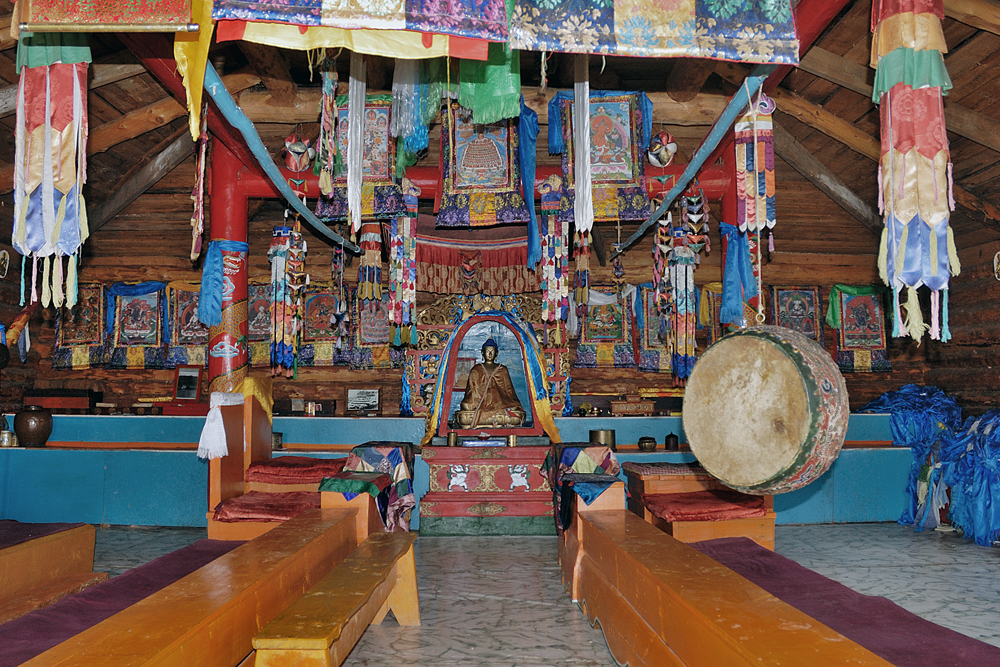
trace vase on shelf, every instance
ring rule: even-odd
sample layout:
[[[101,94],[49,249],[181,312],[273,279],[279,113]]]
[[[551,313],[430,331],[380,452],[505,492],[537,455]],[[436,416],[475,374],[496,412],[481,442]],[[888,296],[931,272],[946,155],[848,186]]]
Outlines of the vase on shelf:
[[[14,431],[17,436],[19,445],[23,447],[44,447],[52,431],[53,425],[53,418],[48,409],[34,405],[26,405],[14,416]]]

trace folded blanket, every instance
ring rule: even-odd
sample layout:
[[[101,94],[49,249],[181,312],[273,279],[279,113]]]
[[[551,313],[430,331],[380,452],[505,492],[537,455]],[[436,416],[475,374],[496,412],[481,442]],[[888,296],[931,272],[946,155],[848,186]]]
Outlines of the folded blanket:
[[[276,458],[251,464],[247,470],[246,477],[246,482],[252,482],[278,484],[303,484],[318,483],[327,477],[331,477],[342,471],[346,462],[346,458],[334,459],[324,459],[300,456],[283,456]]]
[[[753,496],[726,489],[667,494],[651,494],[642,496],[641,501],[651,513],[667,522],[682,521],[717,521],[744,518],[763,517],[766,513],[763,497]]]
[[[307,510],[320,508],[320,493],[304,491],[298,492],[270,493],[253,491],[225,501],[219,504],[215,511],[214,519],[223,522],[258,521],[285,521]]]

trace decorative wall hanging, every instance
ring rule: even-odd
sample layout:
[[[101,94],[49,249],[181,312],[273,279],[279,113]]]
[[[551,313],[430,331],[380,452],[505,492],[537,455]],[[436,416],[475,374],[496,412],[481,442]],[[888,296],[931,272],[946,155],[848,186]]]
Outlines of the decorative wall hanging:
[[[393,345],[417,345],[417,332],[415,324],[416,282],[417,263],[416,258],[417,209],[420,190],[408,179],[403,177],[404,198],[407,208],[407,215],[392,219],[390,231],[390,286],[389,290],[390,302],[390,316]]]
[[[520,229],[505,227],[478,230],[473,241],[464,230],[435,229],[433,216],[420,215],[418,219],[416,254],[417,267],[416,290],[445,294],[475,295],[480,294],[515,294],[539,290],[540,275],[527,268],[528,242]]]
[[[204,196],[208,138],[207,123],[207,108],[203,108],[201,116],[201,131],[197,141],[195,160],[195,182],[192,189],[191,198],[193,202],[193,210],[191,219],[192,235],[192,242],[190,256],[191,261],[195,262],[201,254],[203,241],[205,215],[204,210]]]
[[[107,349],[107,367],[114,369],[159,369],[167,367],[165,349],[170,343],[170,331],[164,282],[149,281],[137,284],[116,283],[107,288],[105,311],[105,338]]]
[[[298,352],[298,366],[320,366],[349,365],[351,360],[350,332],[349,327],[350,318],[343,315],[350,307],[338,294],[337,286],[324,286],[314,283],[303,290],[303,315],[301,341]]]
[[[824,340],[821,289],[813,286],[799,287],[786,287],[770,286],[771,304],[771,320],[773,324],[794,330],[823,345]]]
[[[360,231],[359,244],[363,252],[359,265],[357,283],[357,299],[364,301],[375,300],[381,300],[383,293],[381,282],[382,276],[382,261],[381,249],[382,245],[381,226],[378,222],[362,223]]]
[[[57,310],[55,326],[55,342],[53,352],[53,368],[77,370],[102,367],[105,362],[104,332],[106,320],[105,311],[104,286],[99,283],[79,283],[78,288],[78,297],[77,304],[71,308],[66,306]]]
[[[671,373],[671,351],[668,344],[670,332],[667,328],[667,319],[661,315],[658,306],[657,290],[653,282],[638,285],[638,294],[635,314],[637,327],[639,355],[637,361],[637,367],[639,371]]]
[[[620,293],[614,289],[591,287],[586,313],[581,322],[579,339],[574,367],[579,368],[636,368],[636,355],[634,347],[634,327],[633,300],[635,296],[635,288],[630,287]]]
[[[541,206],[544,232],[541,243],[542,269],[542,321],[553,322],[566,319],[568,315],[569,301],[568,279],[569,271],[568,265],[570,250],[568,246],[568,226],[558,219],[557,214],[561,197],[561,178],[553,174],[546,179],[539,188],[541,195]]]
[[[355,297],[352,302],[354,310],[355,334],[350,365],[352,369],[376,369],[401,368],[405,362],[405,350],[391,346],[391,333],[388,312],[390,295],[386,292],[378,299],[363,300]]]
[[[512,50],[508,42],[489,43],[486,61],[464,58],[460,60],[458,102],[462,107],[471,110],[477,124],[491,124],[505,119],[516,118],[521,111],[520,53]],[[509,16],[513,11],[515,0],[505,0],[504,16]]]
[[[799,47],[789,0],[770,2],[744,2],[709,0],[696,0],[692,2],[659,2],[655,0],[618,0],[596,4],[579,3],[568,0],[518,0],[510,21],[510,47],[523,50],[635,56],[688,57],[754,62],[798,64]]]
[[[507,15],[503,0],[485,0],[481,3],[443,3],[432,0],[410,0],[373,4],[355,0],[336,2],[332,0],[266,0],[262,3],[245,0],[215,0],[212,15],[213,20],[236,19],[285,23],[303,26],[326,26],[349,29],[407,30],[501,42],[507,42]]]
[[[338,74],[336,70],[336,60],[325,57],[326,52],[324,48],[320,66],[322,83],[319,137],[317,141],[316,154],[313,170],[319,178],[318,183],[321,193],[328,196],[332,191],[337,151],[336,123],[338,114],[336,101],[337,97]]]
[[[361,161],[361,177],[360,214],[362,220],[387,219],[405,214],[406,208],[403,200],[401,187],[396,177],[396,160],[397,140],[390,137],[392,95],[369,95],[365,98],[361,136],[363,155]],[[342,95],[336,99],[338,117],[336,133],[337,139],[337,152],[335,158],[335,177],[330,194],[319,198],[315,211],[316,216],[324,220],[346,220],[350,219],[348,201],[348,171],[346,165],[348,157],[348,96]]]
[[[653,106],[644,92],[592,91],[590,95],[590,157],[594,221],[645,221],[650,214],[645,178],[643,152],[650,140]],[[563,196],[558,213],[565,223],[574,220],[575,180],[574,155],[576,142],[573,138],[573,92],[560,90],[549,103],[549,153],[562,155]]]
[[[172,30],[181,31],[186,29],[191,20],[191,0],[141,0],[125,3],[95,3],[82,0],[30,0],[24,4],[21,20],[29,24],[32,30],[48,30],[54,32],[67,25],[86,25],[89,32],[111,31],[110,25],[140,26],[144,29],[167,32]]]
[[[248,285],[248,335],[250,349],[248,355],[250,366],[258,368],[270,367],[271,303],[271,282],[257,281],[250,281]]]
[[[167,292],[170,333],[170,344],[167,350],[167,366],[172,367],[179,365],[194,365],[203,366],[208,362],[206,353],[209,341],[209,328],[198,319],[198,303],[200,295],[200,285],[177,281],[167,283]]]
[[[303,290],[310,280],[304,268],[307,246],[299,230],[298,217],[293,226],[280,226],[274,228],[271,245],[268,251],[268,258],[271,264],[271,276],[270,337],[271,343],[270,356],[272,376],[284,371],[288,378],[294,375],[296,367],[296,355],[300,341],[299,337],[303,315]]]
[[[916,289],[925,284],[931,291],[931,338],[947,342],[951,337],[948,325],[948,287],[951,274],[958,275],[961,269],[949,221],[950,211],[955,209],[952,191],[951,165],[941,94],[953,87],[941,55],[947,49],[940,21],[944,18],[943,0],[900,0],[873,4],[871,66],[877,68],[873,90],[873,102],[880,105],[881,131],[881,155],[879,167],[879,207],[886,220],[879,255],[880,276],[893,292],[893,335],[921,339],[929,326],[924,323]],[[905,322],[901,313],[899,292],[908,287]]]
[[[87,63],[92,61],[86,35],[37,34],[23,33],[18,44],[16,68],[20,75],[16,104],[14,179],[14,219],[12,245],[25,259],[32,257],[30,302],[41,301],[43,306],[68,304],[71,308],[77,301],[76,271],[78,251],[89,234],[82,188],[86,180],[87,106]],[[27,263],[22,260],[21,306],[25,303],[24,275]],[[39,296],[39,260],[42,260],[41,292]],[[65,280],[62,259],[68,257]]]
[[[284,167],[295,175],[289,179],[289,185],[300,198],[308,194],[307,180],[305,172],[309,170],[316,152],[312,145],[312,141],[297,132],[293,132],[285,140],[281,154],[284,159]]]
[[[737,120],[734,127],[736,159],[737,218],[736,224],[743,233],[748,230],[761,234],[767,228],[769,236],[776,223],[773,129],[772,115],[775,108],[775,102],[760,91],[755,99],[747,104],[753,109]]]
[[[728,332],[721,322],[721,313],[723,285],[720,281],[706,284],[701,287],[701,295],[699,309],[699,323],[706,331],[707,345],[711,345]]]
[[[441,184],[437,209],[437,225],[443,227],[476,227],[503,224],[523,224],[529,222],[529,210],[522,193],[519,153],[519,122],[515,119],[507,119],[486,125],[473,122],[472,112],[452,101],[442,115],[441,142]],[[522,113],[535,113],[522,106]],[[533,142],[529,151],[534,152]]]
[[[842,372],[890,372],[891,367],[886,346],[885,316],[883,298],[886,288],[882,286],[852,286],[836,284],[831,289],[825,323],[838,331],[836,361]]]

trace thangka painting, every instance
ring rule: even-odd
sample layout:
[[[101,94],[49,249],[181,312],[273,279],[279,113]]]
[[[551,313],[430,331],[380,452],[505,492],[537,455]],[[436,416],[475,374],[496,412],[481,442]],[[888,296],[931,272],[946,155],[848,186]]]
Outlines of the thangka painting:
[[[594,221],[644,221],[649,217],[650,209],[644,173],[643,146],[648,145],[652,118],[652,105],[645,93],[639,92],[611,94],[593,90],[590,97],[591,117],[591,162]],[[562,154],[563,189],[558,215],[561,222],[572,221],[575,199],[573,121],[573,91],[559,91],[549,103],[549,153]]]
[[[314,283],[311,287],[307,288],[304,295],[304,311],[302,335],[302,343],[299,349],[299,366],[318,366],[349,365],[351,361],[351,343],[345,315],[347,304],[340,305],[338,297],[329,286],[321,286]]]
[[[347,29],[405,30],[456,36],[498,42],[507,42],[508,31],[504,0],[464,0],[448,2],[437,0],[391,0],[384,2],[371,2],[364,0],[214,0],[212,20],[234,19],[283,23],[304,26],[325,26]]]
[[[436,223],[442,227],[470,227],[529,222],[529,212],[521,191],[521,182],[518,148],[519,135],[517,119],[507,119],[488,125],[474,124],[471,111],[452,103],[442,118],[442,188],[440,205]]]
[[[381,300],[370,299],[364,301],[352,299],[352,308],[354,323],[354,341],[351,359],[351,369],[361,369],[401,368],[405,362],[405,350],[391,346],[391,330],[388,316],[389,298],[388,292],[384,290]]]
[[[513,49],[549,52],[583,53],[632,56],[691,57],[761,63],[797,64],[799,48],[790,0],[777,0],[773,2],[747,2],[741,0],[609,0],[604,2],[582,3],[572,0],[517,0],[510,24],[510,44]]]
[[[639,371],[671,373],[671,352],[665,337],[669,333],[667,328],[669,320],[661,316],[657,307],[656,298],[656,291],[652,283],[638,286],[638,301],[636,311],[639,355],[637,361],[637,367]]]
[[[250,342],[249,363],[251,367],[270,367],[270,356],[269,349],[270,345],[271,319],[270,309],[271,295],[271,286],[269,282],[249,282],[248,287],[248,337]]]
[[[364,146],[362,165],[362,218],[367,220],[391,218],[406,214],[406,209],[400,184],[395,177],[397,140],[390,136],[392,95],[370,95],[366,97],[362,138]],[[316,216],[325,220],[345,220],[349,218],[347,198],[346,167],[341,161],[347,157],[348,117],[347,95],[337,97],[338,112],[336,133],[338,150],[336,168],[336,177],[330,196],[319,196],[316,208]]]
[[[612,288],[605,291],[591,287],[590,292],[591,300],[581,324],[581,329],[574,366],[578,368],[636,368],[635,350],[633,346],[634,336],[634,319],[632,311],[631,297],[619,297]]]
[[[770,286],[772,324],[795,330],[823,345],[823,325],[821,292],[819,287],[784,287]]]
[[[839,298],[841,318],[838,330],[838,343],[836,360],[842,372],[890,372],[891,367],[886,347],[885,315],[883,305],[883,297],[882,293],[852,295],[839,290],[833,296]]]
[[[56,331],[53,355],[53,369],[75,369],[100,368],[104,363],[103,335],[105,323],[104,289],[101,283],[79,283],[78,288],[78,303],[71,309],[64,307],[57,310],[55,327]]]
[[[197,314],[200,293],[198,285],[170,283],[168,289],[170,328],[170,344],[167,351],[167,366],[186,365],[205,365],[207,361],[206,351],[209,339],[209,328],[199,321]]]
[[[113,284],[108,290],[107,306],[111,312],[110,327],[107,333],[108,343],[107,367],[114,369],[156,369],[168,367],[166,351],[167,339],[171,334],[169,326],[165,326],[167,303],[164,283],[149,282],[138,285]]]

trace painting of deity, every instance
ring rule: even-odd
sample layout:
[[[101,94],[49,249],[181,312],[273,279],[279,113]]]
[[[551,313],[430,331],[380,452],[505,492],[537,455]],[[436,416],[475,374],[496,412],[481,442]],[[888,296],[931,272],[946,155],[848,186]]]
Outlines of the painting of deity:
[[[207,345],[209,338],[209,332],[208,327],[201,323],[197,316],[199,293],[190,291],[173,290],[174,299],[173,310],[174,315],[173,330],[173,344],[177,346],[194,346]]]
[[[389,143],[391,139],[389,132],[390,118],[390,107],[385,105],[374,106],[369,104],[364,111],[364,124],[362,134],[363,148],[363,181],[386,181],[391,179],[395,165],[393,161]],[[337,131],[338,148],[343,156],[347,157],[348,133],[349,126],[347,106],[339,109]]]
[[[115,346],[119,347],[136,346],[156,346],[160,344],[160,301],[161,295],[158,291],[146,294],[130,296],[120,296],[117,300],[117,309]]]
[[[589,342],[606,341],[620,341],[624,339],[624,326],[622,310],[620,304],[608,304],[606,305],[593,305],[589,307],[586,324],[587,328],[586,337]]]
[[[250,283],[248,287],[248,336],[251,341],[269,340],[271,329],[270,302],[270,284],[256,284]]]
[[[633,181],[636,177],[632,146],[633,139],[631,129],[632,118],[630,98],[605,98],[591,101],[591,161],[592,177],[595,182]]]
[[[794,330],[822,344],[823,340],[823,332],[821,315],[822,311],[822,303],[819,287],[771,287],[772,307],[772,320],[773,324]]]
[[[64,308],[62,312],[60,334],[62,346],[81,345],[97,345],[101,343],[104,324],[104,303],[103,290],[101,284],[78,284],[78,302],[72,309]]]
[[[303,337],[305,341],[326,341],[338,339],[340,335],[340,330],[336,323],[338,311],[338,299],[335,295],[325,292],[318,293],[307,293],[304,307],[305,311]]]
[[[842,320],[841,345],[842,349],[860,349],[885,348],[885,335],[884,318],[880,294],[868,294],[852,295],[840,292]]]
[[[493,189],[510,187],[510,168],[508,156],[508,121],[502,121],[488,125],[473,124],[472,111],[459,107],[454,109],[454,151],[455,155],[454,188],[478,188]]]
[[[387,307],[388,303],[388,294],[384,293],[381,301],[369,300],[359,302],[358,329],[359,342],[363,345],[382,345],[390,343],[390,330]]]

